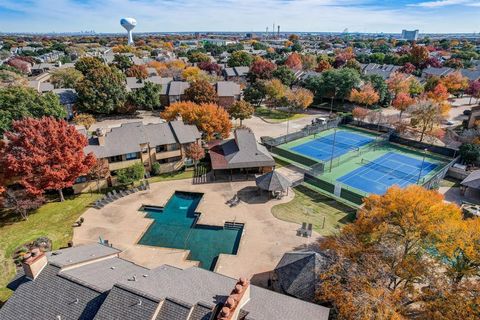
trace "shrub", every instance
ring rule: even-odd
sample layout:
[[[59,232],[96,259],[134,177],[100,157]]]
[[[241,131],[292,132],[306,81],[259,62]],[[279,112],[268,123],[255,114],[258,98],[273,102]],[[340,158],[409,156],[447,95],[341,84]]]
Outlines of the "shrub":
[[[143,178],[145,173],[145,169],[142,163],[139,162],[131,166],[117,171],[117,180],[120,184],[124,184],[126,185],[131,184]]]

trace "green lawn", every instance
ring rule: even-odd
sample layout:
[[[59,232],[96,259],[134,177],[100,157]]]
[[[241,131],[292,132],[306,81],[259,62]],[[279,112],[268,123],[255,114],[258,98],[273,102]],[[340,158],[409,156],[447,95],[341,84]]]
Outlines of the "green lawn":
[[[299,186],[294,189],[295,194],[295,198],[288,203],[277,205],[272,208],[272,212],[275,217],[279,219],[300,224],[303,222],[312,223],[315,231],[322,235],[330,235],[340,230],[344,225],[353,221],[355,217],[356,210],[331,199],[303,186]]]
[[[163,174],[158,176],[153,176],[147,180],[151,183],[166,181],[171,180],[191,179],[194,175],[194,171],[193,169],[191,170],[187,170],[176,173],[167,174]]]
[[[282,110],[274,109],[264,107],[260,107],[255,110],[255,115],[262,118],[267,121],[274,122],[284,122],[288,120],[293,120],[305,117],[305,114],[300,113],[288,112]]]
[[[75,197],[68,198],[63,202],[54,202],[48,203],[29,215],[28,221],[22,220],[6,212],[0,212],[0,301],[4,301],[10,296],[11,291],[5,287],[15,274],[15,266],[11,258],[16,248],[24,244],[32,241],[42,236],[46,236],[52,240],[53,250],[67,245],[73,235],[73,229],[71,226],[86,209],[89,204],[102,196],[98,194],[83,194]]]

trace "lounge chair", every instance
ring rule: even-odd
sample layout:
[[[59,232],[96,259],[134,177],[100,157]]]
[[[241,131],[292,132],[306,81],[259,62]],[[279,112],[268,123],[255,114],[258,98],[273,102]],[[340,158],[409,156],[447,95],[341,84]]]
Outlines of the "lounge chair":
[[[306,222],[302,222],[302,224],[301,228],[297,229],[297,236],[303,236],[306,232],[307,228],[307,224]]]
[[[119,192],[122,197],[124,197],[128,195],[129,195],[128,191],[124,190],[122,190]]]

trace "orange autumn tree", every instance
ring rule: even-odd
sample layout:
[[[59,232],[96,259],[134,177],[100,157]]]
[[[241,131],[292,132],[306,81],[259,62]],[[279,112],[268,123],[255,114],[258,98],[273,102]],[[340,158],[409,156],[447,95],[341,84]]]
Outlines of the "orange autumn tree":
[[[57,190],[61,201],[64,201],[63,189],[71,187],[77,178],[88,173],[95,162],[95,158],[92,153],[85,155],[83,150],[87,144],[87,138],[76,130],[74,126],[68,124],[64,121],[48,117],[44,117],[40,119],[27,118],[13,122],[12,129],[4,134],[8,143],[2,150],[2,161],[7,177],[17,180],[31,195],[41,195],[48,190]]]
[[[458,95],[467,89],[468,89],[469,85],[468,78],[464,77],[460,72],[455,72],[446,76],[441,79],[441,83],[445,86],[449,93],[454,95]]]
[[[355,222],[346,226],[339,234],[327,237],[320,244],[326,255],[326,265],[320,273],[320,284],[316,295],[320,302],[331,303],[338,319],[478,319],[480,312],[478,305],[480,298],[479,283],[475,279],[475,273],[479,272],[479,263],[478,251],[480,242],[479,219],[463,220],[460,208],[454,204],[443,202],[443,196],[437,192],[412,185],[404,189],[395,186],[389,189],[384,196],[373,195],[365,199],[365,205],[359,212]],[[471,261],[470,265],[475,271],[465,270],[458,266],[459,274],[451,273],[452,263],[457,264],[458,256],[463,256],[462,261]]]
[[[232,126],[228,114],[224,109],[213,103],[208,103],[198,104],[186,101],[188,102],[180,102],[174,103],[167,107],[161,114],[162,118],[168,121],[172,121],[181,116],[183,121],[188,124],[195,125],[204,135],[206,140],[210,140],[214,138],[217,133],[223,138],[228,138]]]
[[[313,102],[314,100],[314,96],[313,94],[310,90],[302,88],[295,88],[297,89],[288,90],[286,94],[286,98],[289,105],[291,109],[298,110],[304,110],[308,108]]]
[[[352,115],[354,119],[360,120],[363,121],[367,116],[369,112],[369,109],[364,108],[360,107],[355,107],[352,111]]]
[[[404,92],[401,92],[397,94],[397,96],[393,99],[392,103],[393,107],[397,110],[400,111],[399,118],[401,119],[403,112],[404,112],[410,107],[415,104],[415,99],[412,98],[409,94]]]
[[[449,99],[449,93],[447,88],[443,83],[439,83],[434,87],[432,91],[426,92],[427,97],[432,100],[438,103],[441,103]]]
[[[421,135],[419,140],[422,141],[426,133],[432,132],[446,117],[450,110],[450,105],[446,103],[439,103],[433,100],[425,99],[421,99],[416,103],[409,108],[409,112],[411,116],[411,124],[415,127],[419,127]]]
[[[370,83],[365,84],[361,89],[355,89],[357,88],[352,89],[351,93],[350,94],[350,101],[367,106],[367,107],[371,106],[375,104],[379,101],[380,97],[379,95]]]
[[[301,58],[299,54],[295,52],[294,52],[286,59],[285,64],[286,66],[293,70],[301,70],[302,68],[303,67]]]
[[[388,89],[392,96],[395,97],[400,93],[405,93],[409,92],[410,86],[410,81],[408,80],[408,76],[404,74],[399,72],[395,72],[386,81]]]

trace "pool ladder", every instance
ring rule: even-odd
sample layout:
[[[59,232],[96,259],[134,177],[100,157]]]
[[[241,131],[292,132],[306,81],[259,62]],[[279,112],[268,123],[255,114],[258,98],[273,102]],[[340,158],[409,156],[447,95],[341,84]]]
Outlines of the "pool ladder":
[[[228,221],[224,223],[224,229],[237,230],[242,229],[244,227],[244,223],[240,223],[232,221]]]

